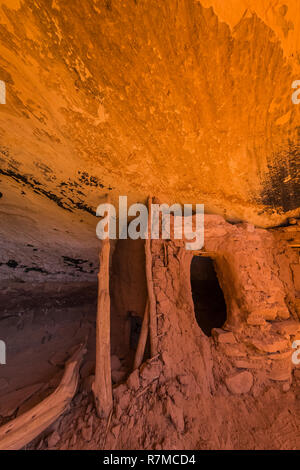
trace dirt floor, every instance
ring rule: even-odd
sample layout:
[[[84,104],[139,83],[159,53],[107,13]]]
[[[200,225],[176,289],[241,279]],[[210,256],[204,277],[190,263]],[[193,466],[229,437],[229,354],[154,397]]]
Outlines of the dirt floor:
[[[95,335],[97,284],[89,282],[16,282],[2,283],[0,301],[4,308],[0,319],[1,337],[7,344],[7,366],[1,367],[0,386],[0,425],[22,414],[55,390],[62,376],[65,363],[79,343],[87,341],[87,352],[80,370],[80,379],[77,393],[65,413],[29,445],[28,449],[246,449],[300,449],[300,367],[292,367],[290,342],[299,331],[299,323],[292,314],[298,297],[294,297],[291,270],[281,270],[281,278],[275,276],[279,266],[294,260],[287,247],[264,231],[250,231],[243,226],[233,227],[220,219],[213,234],[226,230],[232,231],[236,265],[228,254],[231,245],[225,240],[218,248],[223,255],[221,264],[214,263],[217,273],[206,266],[208,260],[192,262],[193,256],[185,251],[182,242],[156,241],[152,243],[153,272],[159,345],[158,354],[150,359],[149,350],[145,353],[143,365],[134,371],[132,366],[144,303],[145,280],[139,262],[131,263],[143,255],[144,245],[127,244],[124,250],[116,250],[116,264],[112,264],[111,283],[112,305],[111,358],[114,405],[112,413],[106,420],[97,418],[92,391],[95,366]],[[253,317],[253,299],[262,307],[262,285],[266,291],[265,302],[274,302],[274,284],[277,288],[278,308],[266,309],[268,319]],[[226,323],[222,325],[219,296],[215,295],[217,284],[226,295]],[[290,318],[285,318],[287,310],[282,308],[285,292],[289,293]],[[234,302],[243,293],[238,312]],[[246,253],[254,251],[256,263]],[[221,324],[207,323],[208,316]],[[133,295],[140,287],[139,300]],[[228,292],[232,307],[229,315]],[[241,286],[239,276],[246,276]],[[131,281],[126,283],[129,272]]]
[[[38,292],[36,286],[12,287],[8,290],[2,290],[2,301],[6,303],[7,314],[1,318],[1,334],[8,338],[8,364],[0,380],[0,412],[2,424],[29,409],[54,390],[62,376],[64,363],[76,344],[88,337],[88,350],[82,366],[78,391],[68,410],[49,428],[29,445],[28,449],[215,449],[298,449],[300,444],[299,370],[295,370],[292,385],[288,388],[279,383],[255,389],[250,394],[232,395],[227,389],[224,383],[215,381],[215,388],[204,386],[196,381],[197,377],[187,370],[186,375],[170,375],[163,371],[162,364],[159,360],[150,361],[129,376],[122,359],[113,354],[112,361],[113,369],[115,409],[110,421],[99,419],[96,414],[91,387],[94,369],[95,338],[96,285],[46,285]],[[202,352],[207,359],[214,362],[214,378],[221,372],[223,367],[214,349],[214,340],[205,336],[199,329]],[[17,313],[22,303],[22,315],[12,316],[9,312],[13,308]],[[39,297],[48,298],[41,311]],[[209,377],[205,376],[202,381],[207,383]],[[17,291],[19,296],[11,295]]]
[[[57,386],[62,375],[65,362],[73,348],[82,341],[88,339],[89,351],[85,359],[86,363],[94,359],[95,316],[97,285],[89,283],[68,283],[30,284],[10,283],[9,287],[2,285],[1,294],[1,303],[5,308],[0,319],[1,339],[5,341],[7,348],[6,365],[1,367],[0,386],[0,424],[22,413],[33,406],[52,391]]]
[[[30,445],[29,449],[189,449],[298,449],[300,444],[300,428],[299,389],[300,377],[298,372],[291,389],[284,391],[278,386],[265,387],[258,396],[249,395],[233,396],[222,386],[208,397],[202,397],[192,376],[178,377],[163,383],[153,383],[145,389],[138,390],[131,395],[128,391],[127,385],[120,385],[114,388],[114,397],[116,401],[115,411],[110,421],[100,420],[96,414],[89,380],[85,378],[68,411],[52,426]],[[127,380],[131,388],[136,379],[135,374]]]

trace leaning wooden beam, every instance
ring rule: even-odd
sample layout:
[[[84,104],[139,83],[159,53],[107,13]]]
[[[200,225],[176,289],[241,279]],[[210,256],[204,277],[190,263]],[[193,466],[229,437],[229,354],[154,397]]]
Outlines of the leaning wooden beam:
[[[148,237],[145,241],[146,268],[147,287],[148,291],[149,305],[149,314],[150,336],[150,340],[151,356],[157,355],[157,329],[156,306],[156,300],[154,292],[152,274],[152,264],[151,241],[151,213],[152,197],[149,197],[148,202]]]
[[[0,427],[0,450],[17,450],[21,449],[35,438],[51,425],[60,415],[64,413],[76,392],[79,378],[79,370],[82,359],[86,351],[84,345],[81,345],[74,355],[67,361],[63,377],[58,387],[54,392],[41,402],[30,410],[21,415],[15,419]]]
[[[134,370],[138,368],[139,368],[142,363],[145,351],[147,340],[149,328],[149,301],[147,300],[142,326],[138,344],[134,361]]]
[[[99,417],[107,418],[111,411],[113,403],[112,394],[110,337],[110,305],[109,282],[109,270],[110,244],[109,237],[102,241],[100,253],[100,265],[98,277],[98,306],[96,326],[96,357],[95,380],[93,386],[93,390],[97,412]]]

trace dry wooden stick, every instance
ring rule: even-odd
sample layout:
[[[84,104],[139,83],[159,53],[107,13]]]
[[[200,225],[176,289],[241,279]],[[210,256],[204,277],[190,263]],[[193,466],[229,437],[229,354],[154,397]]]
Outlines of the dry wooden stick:
[[[109,238],[103,240],[100,252],[100,266],[98,276],[98,303],[96,329],[96,357],[95,380],[93,386],[93,390],[97,412],[99,417],[107,418],[111,411],[113,403],[112,394],[110,343],[110,305],[109,282],[109,271],[110,243]]]
[[[159,379],[159,376],[157,376],[152,379],[152,380],[141,392],[136,395],[136,398],[138,398],[143,395],[148,391],[150,387],[155,381]]]
[[[76,392],[79,378],[79,370],[82,359],[86,351],[85,345],[81,345],[71,358],[67,361],[63,377],[58,387],[54,392],[41,402],[30,410],[21,415],[15,419],[0,427],[0,450],[19,450],[29,443],[52,424],[60,415],[64,413]]]
[[[160,355],[160,353],[159,353],[155,356],[154,356],[147,361],[149,363],[151,363],[157,359]]]
[[[104,439],[102,449],[103,451],[105,448],[106,442],[109,429],[113,413],[113,409],[111,409],[108,419],[104,435]]]
[[[139,368],[143,360],[148,335],[149,327],[149,301],[147,300],[142,326],[138,344],[135,356],[133,369],[135,370],[135,369]]]
[[[152,197],[148,197],[148,238],[146,238],[145,243],[146,267],[146,273],[148,294],[149,304],[149,314],[150,336],[150,340],[151,356],[157,355],[157,329],[156,306],[156,300],[154,292],[152,274],[152,263],[151,240],[151,213]]]

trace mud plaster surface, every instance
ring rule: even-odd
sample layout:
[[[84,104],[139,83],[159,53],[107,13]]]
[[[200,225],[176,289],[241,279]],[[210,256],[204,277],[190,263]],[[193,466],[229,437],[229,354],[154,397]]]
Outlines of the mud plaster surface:
[[[192,255],[185,250],[183,242],[174,241],[152,241],[154,287],[157,303],[159,346],[160,356],[148,361],[130,375],[125,382],[114,387],[114,412],[107,437],[105,434],[106,423],[96,417],[91,395],[86,390],[78,394],[70,410],[54,427],[60,438],[53,448],[162,449],[298,449],[300,444],[299,413],[299,370],[291,365],[291,341],[299,335],[299,324],[292,273],[280,275],[278,264],[292,262],[294,254],[284,241],[279,242],[273,234],[264,230],[257,230],[248,225],[234,226],[225,223],[222,218],[207,217],[205,249],[222,257],[222,262],[216,264],[219,281],[225,293],[230,289],[232,303],[227,303],[228,321],[223,327],[223,334],[231,333],[233,339],[223,341],[218,334],[208,339],[196,324],[189,282],[189,268]],[[242,372],[252,377],[250,385],[246,391],[241,388],[234,394],[228,385],[228,380]],[[34,447],[51,448],[49,433],[33,443]],[[244,282],[244,276],[252,282]],[[253,289],[250,296],[247,289]]]

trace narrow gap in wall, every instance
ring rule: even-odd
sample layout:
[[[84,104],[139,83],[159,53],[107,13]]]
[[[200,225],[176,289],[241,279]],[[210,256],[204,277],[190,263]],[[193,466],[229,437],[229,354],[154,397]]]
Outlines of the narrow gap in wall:
[[[223,292],[219,284],[213,261],[212,259],[208,257],[194,256],[191,263],[191,285],[196,321],[206,336],[211,336],[211,332],[213,328],[219,328],[223,326],[227,319],[226,304],[224,298]]]
[[[110,281],[111,311],[111,343],[112,365],[112,375],[113,383],[119,383],[126,379],[128,375],[132,370],[136,351],[139,339],[146,303],[147,295],[147,288],[145,270],[145,258],[144,241],[140,239],[136,240],[127,239],[117,241],[112,257]],[[148,349],[146,347],[145,358],[147,354]]]

